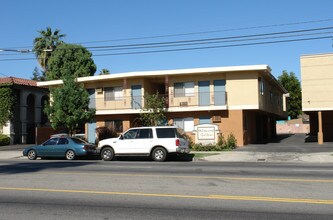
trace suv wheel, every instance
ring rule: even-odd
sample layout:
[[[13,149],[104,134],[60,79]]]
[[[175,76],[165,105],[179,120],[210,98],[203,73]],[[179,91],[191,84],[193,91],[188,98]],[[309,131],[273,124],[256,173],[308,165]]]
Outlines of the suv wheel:
[[[152,159],[155,161],[161,162],[165,160],[167,155],[167,153],[165,149],[161,147],[158,147],[154,149],[152,153]]]
[[[101,158],[105,161],[110,161],[112,160],[114,156],[114,152],[112,148],[108,147],[105,147],[101,152]]]

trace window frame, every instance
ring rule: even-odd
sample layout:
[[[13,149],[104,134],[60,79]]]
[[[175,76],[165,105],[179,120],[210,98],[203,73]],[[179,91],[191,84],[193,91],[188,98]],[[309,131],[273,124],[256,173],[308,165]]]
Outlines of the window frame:
[[[193,97],[195,94],[195,90],[194,92],[195,86],[194,82],[175,82],[174,85],[174,97]]]
[[[174,118],[173,121],[174,122],[173,124],[178,127],[182,129],[186,132],[193,132],[194,128],[194,118],[192,117],[188,117],[184,118]],[[181,126],[178,126],[179,123],[181,123]],[[175,124],[175,122],[178,122],[176,123],[178,124]],[[186,124],[189,123],[191,124]],[[189,128],[190,127],[192,128]]]
[[[114,87],[105,87],[104,90],[104,101],[120,101],[124,99],[123,94],[123,87],[121,86],[116,86]]]

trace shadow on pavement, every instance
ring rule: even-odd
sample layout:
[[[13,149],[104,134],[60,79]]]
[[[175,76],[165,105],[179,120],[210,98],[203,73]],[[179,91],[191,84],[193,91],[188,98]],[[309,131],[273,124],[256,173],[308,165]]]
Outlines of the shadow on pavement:
[[[118,156],[113,159],[115,161],[122,161],[131,162],[131,161],[135,162],[142,161],[146,162],[149,161],[154,162],[151,157],[143,156]],[[194,155],[194,154],[187,154],[183,155],[169,155],[165,161],[163,162],[189,162],[193,161]]]
[[[0,168],[0,174],[10,174],[29,173],[38,172],[43,170],[46,169],[58,168],[60,169],[70,167],[77,167],[81,166],[90,165],[93,163],[89,162],[69,161],[45,162],[43,161],[34,161],[32,162],[22,162],[12,163],[8,165],[1,165]]]
[[[314,142],[305,142],[306,136],[305,134],[283,134],[277,136],[276,139],[268,143],[262,144],[250,144],[243,147],[236,148],[234,151],[255,152],[260,152],[283,153],[288,153],[286,152],[295,153],[312,153],[329,152],[333,151],[333,142],[325,142],[324,144],[320,145]]]
[[[280,143],[284,141],[282,140],[284,140],[291,137],[292,136],[294,135],[292,134],[279,134],[281,135],[277,135],[272,141],[269,142],[272,143]]]

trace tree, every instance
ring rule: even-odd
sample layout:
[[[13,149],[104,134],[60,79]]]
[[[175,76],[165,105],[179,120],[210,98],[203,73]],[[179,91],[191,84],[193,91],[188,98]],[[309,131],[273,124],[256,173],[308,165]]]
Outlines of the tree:
[[[63,34],[60,34],[60,30],[56,29],[53,33],[51,28],[47,26],[46,30],[42,30],[38,31],[40,37],[36,37],[33,42],[34,43],[34,47],[33,49],[40,65],[43,68],[44,72],[48,70],[48,62],[54,50],[60,45],[64,43],[61,39],[65,37],[67,35]]]
[[[96,66],[92,58],[92,54],[84,47],[79,45],[69,44],[64,44],[57,46],[56,50],[53,53],[48,62],[49,67],[46,73],[46,80],[52,80],[61,79],[66,76],[70,75],[74,77],[74,78],[88,76],[93,76],[96,71]]]
[[[0,127],[5,126],[10,119],[12,119],[13,115],[13,110],[15,102],[15,97],[14,93],[12,89],[9,85],[4,85],[6,86],[0,86]]]
[[[102,69],[99,74],[100,75],[109,75],[110,73],[111,72],[107,69]]]
[[[75,77],[68,75],[63,79],[63,86],[56,88],[51,88],[50,91],[52,99],[52,103],[48,103],[45,107],[45,111],[49,117],[52,126],[55,130],[59,127],[64,126],[69,129],[69,133],[73,135],[73,131],[81,125],[92,121],[95,114],[95,109],[89,108],[89,95],[86,89],[82,85],[75,82]]]
[[[145,98],[145,107],[142,109],[143,113],[140,113],[140,117],[139,118],[143,125],[146,126],[154,126],[161,125],[166,119],[166,115],[165,117],[166,110],[165,99],[160,97],[158,92],[155,94],[146,94],[144,98]]]
[[[33,76],[34,77],[31,77],[32,80],[39,81],[45,81],[45,74],[42,70],[42,73],[40,73],[37,67],[35,67],[33,73],[32,72]]]
[[[292,119],[296,119],[302,113],[301,108],[302,110],[301,91],[301,87],[300,82],[293,72],[288,73],[288,72],[284,70],[282,74],[278,78],[278,80],[284,88],[288,91],[290,95],[289,100],[289,107],[288,114]]]

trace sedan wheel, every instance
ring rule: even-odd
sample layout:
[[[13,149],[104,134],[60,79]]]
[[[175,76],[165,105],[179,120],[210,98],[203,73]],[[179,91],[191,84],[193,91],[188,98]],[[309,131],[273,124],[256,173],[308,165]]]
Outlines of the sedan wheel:
[[[110,161],[112,160],[114,156],[114,153],[112,149],[113,148],[108,147],[104,148],[101,152],[101,158],[105,161]]]
[[[167,155],[167,153],[165,149],[161,147],[158,147],[154,149],[152,153],[152,159],[155,161],[161,162],[165,160]]]
[[[29,150],[27,154],[28,159],[31,160],[36,160],[37,158],[37,154],[35,150]]]
[[[73,160],[75,157],[75,152],[72,150],[68,150],[66,153],[66,159],[69,160]]]

